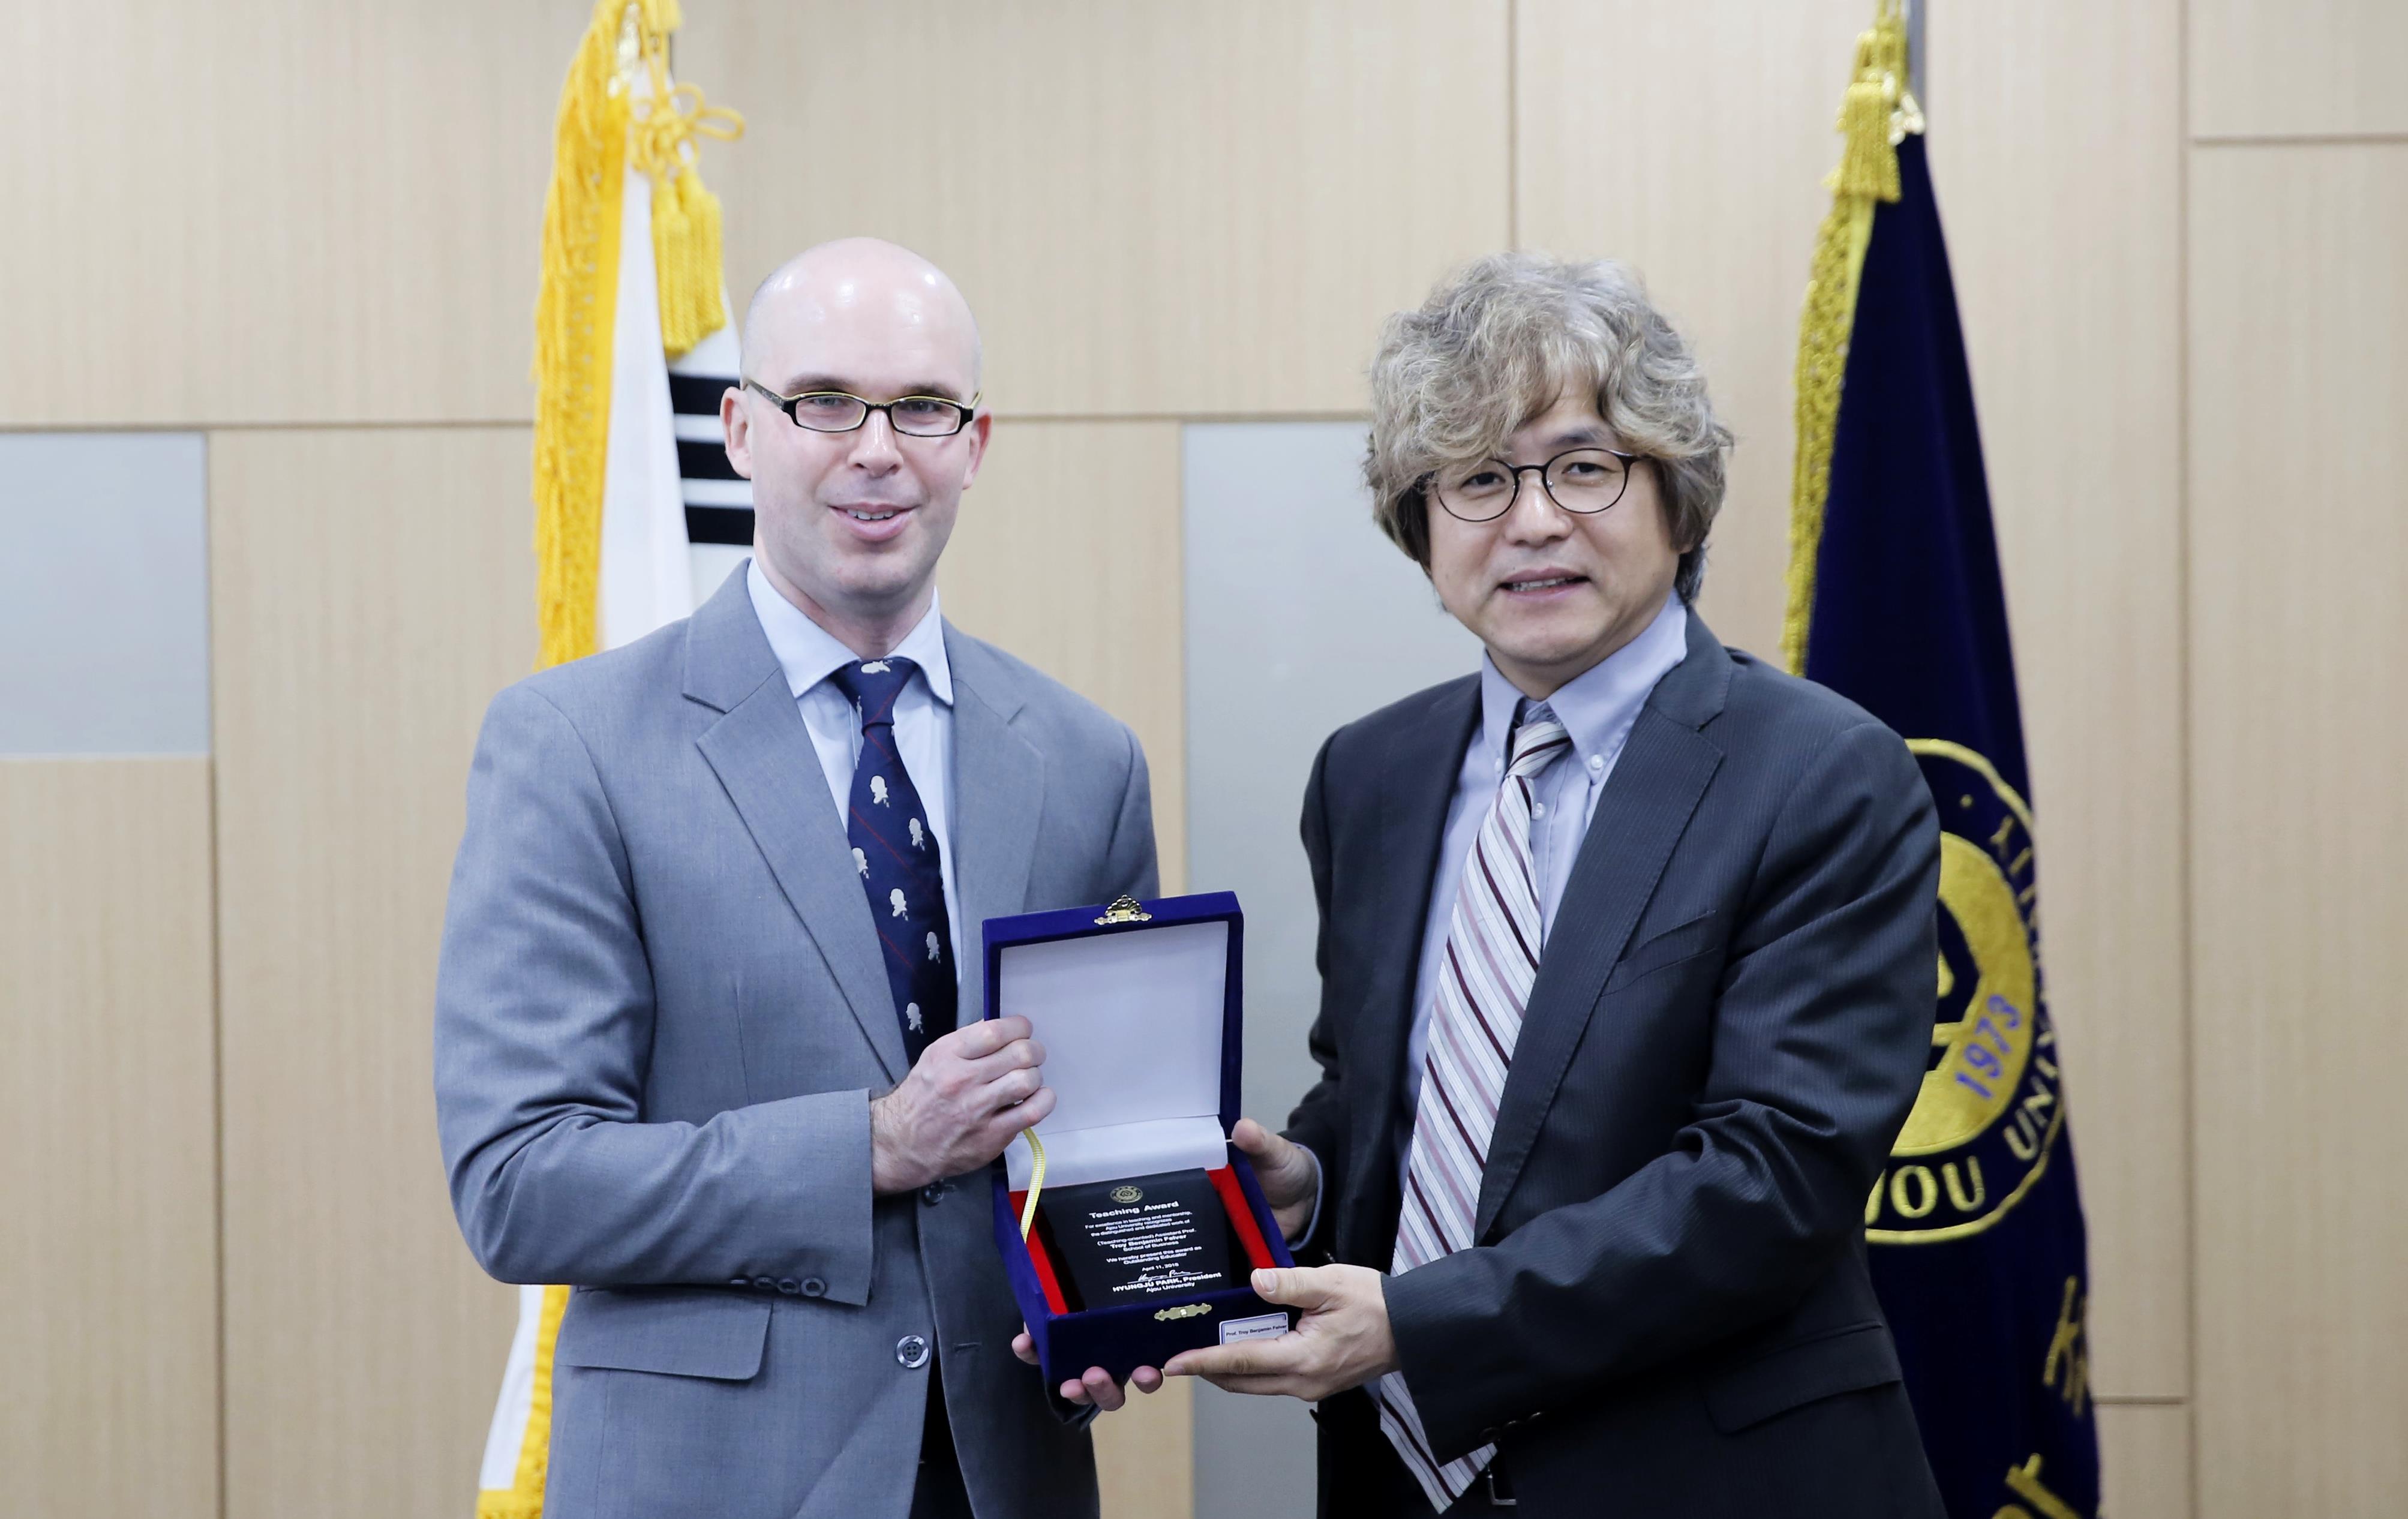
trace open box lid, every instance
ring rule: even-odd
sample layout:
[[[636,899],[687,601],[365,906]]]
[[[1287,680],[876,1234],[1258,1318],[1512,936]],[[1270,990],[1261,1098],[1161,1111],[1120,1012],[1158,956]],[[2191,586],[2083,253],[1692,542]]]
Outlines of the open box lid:
[[[1025,1016],[1047,1053],[1043,1078],[1057,1096],[1055,1109],[1036,1129],[1046,1149],[1048,1187],[1226,1165],[1226,1139],[1240,1100],[1242,915],[1234,894],[1223,892],[985,920],[983,926],[987,1017]],[[1025,1139],[1014,1139],[1005,1155],[1011,1189],[1027,1187],[1034,1161]]]

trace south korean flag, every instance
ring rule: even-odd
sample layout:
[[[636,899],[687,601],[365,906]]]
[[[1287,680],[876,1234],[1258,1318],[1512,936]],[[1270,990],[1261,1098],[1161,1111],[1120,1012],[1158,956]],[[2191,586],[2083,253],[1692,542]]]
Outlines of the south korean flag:
[[[750,553],[754,530],[751,481],[738,475],[726,455],[720,401],[725,390],[739,383],[739,341],[732,320],[666,367],[679,467],[682,519],[688,541],[694,604],[706,600]]]
[[[649,177],[630,167],[624,184],[602,524],[596,632],[603,648],[623,646],[694,611],[749,552],[752,528],[751,482],[738,476],[725,455],[719,399],[738,380],[738,339],[731,318],[674,362],[665,360],[651,228]]]

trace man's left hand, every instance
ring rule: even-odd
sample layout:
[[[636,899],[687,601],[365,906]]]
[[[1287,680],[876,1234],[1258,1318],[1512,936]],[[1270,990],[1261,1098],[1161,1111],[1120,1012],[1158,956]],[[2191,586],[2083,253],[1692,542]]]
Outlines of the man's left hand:
[[[1181,1353],[1162,1367],[1165,1376],[1197,1375],[1229,1392],[1316,1400],[1376,1379],[1398,1366],[1384,1300],[1383,1274],[1362,1267],[1335,1265],[1310,1268],[1261,1269],[1253,1272],[1253,1289],[1267,1302],[1303,1310],[1296,1328],[1276,1338],[1243,1341]]]

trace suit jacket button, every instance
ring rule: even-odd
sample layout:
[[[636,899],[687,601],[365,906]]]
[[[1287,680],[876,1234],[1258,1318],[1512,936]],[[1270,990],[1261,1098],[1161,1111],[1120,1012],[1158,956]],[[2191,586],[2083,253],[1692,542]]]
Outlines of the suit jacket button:
[[[801,1294],[808,1297],[815,1298],[823,1297],[826,1291],[826,1285],[824,1280],[814,1277],[803,1279],[800,1287]]]
[[[896,1345],[896,1357],[899,1365],[908,1369],[920,1369],[927,1364],[929,1357],[929,1345],[925,1339],[916,1334],[904,1336]]]
[[[766,1291],[774,1290],[776,1283],[774,1280],[766,1276],[753,1278],[752,1284],[756,1289]]]
[[[792,1296],[797,1294],[800,1290],[800,1283],[794,1279],[788,1278],[779,1280],[777,1283],[777,1289],[781,1294]]]
[[[939,1202],[947,1189],[943,1182],[932,1182],[922,1188],[922,1198],[924,1205],[933,1206]]]

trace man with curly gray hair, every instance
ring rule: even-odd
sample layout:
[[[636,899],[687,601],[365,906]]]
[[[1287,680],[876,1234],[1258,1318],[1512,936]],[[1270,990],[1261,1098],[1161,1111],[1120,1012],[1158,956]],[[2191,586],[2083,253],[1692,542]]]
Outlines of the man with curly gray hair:
[[[1368,468],[1379,526],[1426,570],[1440,602],[1486,646],[1482,668],[1339,728],[1314,763],[1301,823],[1319,902],[1322,1007],[1309,1043],[1324,1075],[1277,1136],[1248,1119],[1236,1131],[1301,1258],[1330,1263],[1257,1274],[1262,1296],[1303,1310],[1293,1333],[1182,1354],[1164,1369],[1236,1390],[1317,1399],[1323,1516],[1470,1514],[1511,1504],[1523,1515],[1939,1519],[1942,1511],[1868,1270],[1861,1211],[1926,1077],[1933,1009],[1939,839],[1930,795],[1900,738],[1851,703],[1720,644],[1693,609],[1731,444],[1688,347],[1625,267],[1512,253],[1478,261],[1387,324],[1371,368],[1374,413]]]

